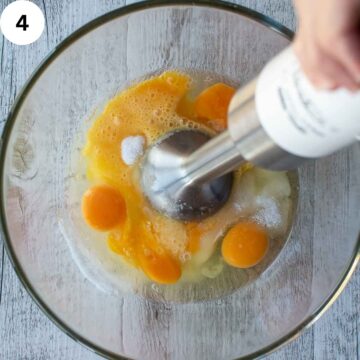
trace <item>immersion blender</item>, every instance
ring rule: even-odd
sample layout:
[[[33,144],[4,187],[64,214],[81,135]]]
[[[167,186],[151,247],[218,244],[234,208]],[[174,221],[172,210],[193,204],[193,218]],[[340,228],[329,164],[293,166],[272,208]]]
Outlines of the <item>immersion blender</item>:
[[[360,92],[352,93],[344,89],[332,91],[320,91],[314,88],[302,71],[298,59],[290,46],[267,64],[258,77],[237,91],[230,103],[228,114],[228,129],[219,135],[211,139],[205,134],[196,130],[180,130],[167,134],[148,150],[143,163],[141,177],[143,191],[153,206],[167,216],[184,221],[204,219],[219,210],[227,200],[231,191],[232,181],[232,171],[246,161],[260,167],[273,170],[289,170],[297,167],[307,160],[323,157],[355,142],[360,137]]]

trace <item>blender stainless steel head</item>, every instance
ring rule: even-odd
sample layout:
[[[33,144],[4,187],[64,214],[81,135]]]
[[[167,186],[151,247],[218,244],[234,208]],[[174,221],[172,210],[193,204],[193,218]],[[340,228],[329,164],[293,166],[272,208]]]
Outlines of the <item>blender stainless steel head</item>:
[[[170,217],[181,220],[199,220],[207,217],[219,210],[227,200],[230,194],[233,180],[230,172],[242,159],[223,134],[209,142],[210,136],[197,130],[186,129],[176,131],[166,135],[150,148],[145,157],[141,177],[143,190],[153,206]],[[222,169],[219,168],[218,164],[223,164]]]
[[[190,129],[174,131],[166,135],[150,148],[145,155],[141,172],[141,184],[144,193],[152,205],[161,212],[172,218],[187,221],[194,221],[203,219],[217,212],[227,201],[231,192],[232,184],[232,171],[248,160],[258,166],[276,170],[285,170],[296,167],[303,160],[285,151],[276,145],[263,129],[258,119],[254,100],[255,82],[252,82],[234,95],[229,108],[228,121],[228,129],[219,135],[211,139],[209,135],[199,131]]]

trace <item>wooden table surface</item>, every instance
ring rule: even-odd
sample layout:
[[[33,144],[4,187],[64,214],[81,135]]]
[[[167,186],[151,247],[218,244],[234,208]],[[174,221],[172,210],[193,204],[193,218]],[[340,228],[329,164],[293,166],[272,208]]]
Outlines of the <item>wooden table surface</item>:
[[[21,285],[10,263],[0,238],[0,360],[25,359],[69,359],[73,360],[86,359],[99,359],[99,357],[75,342],[57,328],[38,308]],[[34,45],[21,47],[13,45],[0,36],[0,130],[2,129],[5,119],[17,93],[38,64],[59,42],[79,27],[100,15],[134,1],[112,0],[34,0],[45,13],[47,26],[41,38]],[[299,338],[270,355],[265,359],[347,359],[360,359],[360,318],[360,273],[358,269],[343,293],[327,313],[313,326],[302,334]],[[296,26],[291,0],[239,0],[236,3],[250,7],[271,17],[292,29]],[[0,0],[0,13],[4,8],[11,0]]]

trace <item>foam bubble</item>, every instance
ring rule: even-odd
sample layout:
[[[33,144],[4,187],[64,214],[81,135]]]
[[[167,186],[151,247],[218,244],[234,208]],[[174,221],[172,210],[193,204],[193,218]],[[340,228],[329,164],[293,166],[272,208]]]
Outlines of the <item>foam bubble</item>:
[[[185,262],[189,261],[191,258],[191,254],[189,252],[186,252],[182,253],[179,257],[180,261],[184,263]]]
[[[114,117],[113,115],[113,123],[115,126],[119,126],[121,125],[121,121],[120,117],[119,117],[115,115]]]

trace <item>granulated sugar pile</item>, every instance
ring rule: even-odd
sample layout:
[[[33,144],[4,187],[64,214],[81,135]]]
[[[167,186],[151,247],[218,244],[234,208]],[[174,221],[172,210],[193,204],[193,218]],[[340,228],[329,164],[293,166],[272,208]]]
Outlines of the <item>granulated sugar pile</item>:
[[[126,165],[133,165],[139,157],[143,154],[145,142],[145,140],[143,136],[137,135],[139,136],[130,136],[123,139],[121,143],[121,153],[122,159]]]
[[[261,196],[256,199],[256,204],[259,208],[259,209],[253,218],[267,227],[271,228],[279,226],[283,222],[280,210],[278,204],[276,200],[269,197],[263,197]]]

